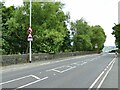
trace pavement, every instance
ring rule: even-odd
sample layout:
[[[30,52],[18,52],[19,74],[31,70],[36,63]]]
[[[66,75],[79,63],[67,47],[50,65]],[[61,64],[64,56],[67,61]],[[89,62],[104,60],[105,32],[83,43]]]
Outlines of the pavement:
[[[3,89],[4,90],[5,88],[9,88],[9,90],[17,90],[25,88],[31,89],[29,88],[38,88],[41,90],[40,88],[79,88],[79,90],[83,88],[86,88],[87,90],[91,90],[94,88],[98,89],[103,88],[114,88],[117,90],[118,90],[118,59],[115,54],[112,54],[106,53],[104,54],[96,54],[80,56],[77,56],[65,58],[54,60],[50,60],[39,62],[30,63],[17,65],[13,65],[4,67],[2,67],[2,82],[1,80],[0,85]]]

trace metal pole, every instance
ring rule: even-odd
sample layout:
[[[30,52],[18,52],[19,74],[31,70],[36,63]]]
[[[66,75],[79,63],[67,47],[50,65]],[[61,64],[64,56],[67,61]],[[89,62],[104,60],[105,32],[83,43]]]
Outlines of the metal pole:
[[[30,64],[32,62],[31,55],[32,57],[31,50],[31,41],[29,41],[30,46],[29,51],[30,51],[29,60]]]
[[[29,49],[29,63],[33,62],[32,61],[32,56],[31,45],[31,41],[29,41],[29,46],[30,44]],[[31,13],[32,3],[31,5],[32,0],[30,0],[30,28],[31,26]]]
[[[32,3],[31,5],[32,0],[30,0],[30,28],[31,26],[31,13]]]

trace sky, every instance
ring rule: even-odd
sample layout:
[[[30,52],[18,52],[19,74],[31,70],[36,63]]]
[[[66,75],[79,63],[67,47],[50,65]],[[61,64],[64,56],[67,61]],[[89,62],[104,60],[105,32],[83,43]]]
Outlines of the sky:
[[[118,24],[118,3],[120,0],[54,0],[56,1],[60,1],[65,4],[64,8],[63,9],[64,12],[70,12],[71,21],[74,21],[82,18],[82,17],[87,21],[89,25],[99,25],[104,29],[106,36],[107,36],[106,41],[104,45],[107,46],[115,46],[115,39],[113,35],[111,33],[113,32],[112,28],[114,25],[114,23]],[[13,5],[13,4],[17,6],[20,5],[22,5],[22,0],[5,0],[6,3],[4,4],[7,6]]]

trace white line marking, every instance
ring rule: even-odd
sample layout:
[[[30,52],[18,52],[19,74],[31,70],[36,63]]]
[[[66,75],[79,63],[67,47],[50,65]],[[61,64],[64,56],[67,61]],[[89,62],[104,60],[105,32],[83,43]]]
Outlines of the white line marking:
[[[55,71],[57,69],[65,67],[66,66],[62,66],[58,67],[47,70],[45,71]]]
[[[109,66],[113,63],[116,58],[115,58],[111,61],[113,62],[110,62],[108,66]]]
[[[68,67],[72,68],[72,66],[65,66]]]
[[[34,75],[30,75],[33,77],[39,80],[40,78]]]
[[[1,85],[9,83],[15,81],[23,79],[29,77],[31,77],[31,75],[27,75],[29,76],[26,76],[19,78],[11,80],[1,83],[0,84]]]
[[[72,67],[70,68],[69,68],[60,72],[61,73],[68,71],[76,67]]]
[[[60,73],[61,71],[54,69],[51,70],[54,71],[55,71]]]
[[[97,88],[99,89],[103,83],[105,79],[108,75],[113,66],[113,64],[116,62],[114,61],[111,66],[110,68],[105,75],[100,83]]]
[[[79,65],[83,65],[87,63],[88,62],[83,62],[83,63]]]
[[[76,63],[73,63],[69,65],[75,65],[79,66],[81,64]]]
[[[46,79],[49,77],[45,77],[43,78],[30,83],[26,84],[22,86],[18,87],[18,90],[20,88],[24,88],[25,87],[33,84]]]
[[[62,66],[58,67],[52,69],[57,69],[65,67],[66,66]]]
[[[88,90],[92,90],[90,89],[93,88],[93,87],[97,82],[104,73],[104,71],[102,71],[102,72],[98,77],[89,88]]]
[[[108,70],[106,69],[105,67],[104,71]]]
[[[107,66],[104,70],[103,72],[102,70],[102,72],[93,83],[89,88],[88,90],[91,90],[92,87],[93,89],[93,87],[98,81],[104,73],[106,68],[109,66]],[[110,63],[114,61],[116,59],[114,58]]]

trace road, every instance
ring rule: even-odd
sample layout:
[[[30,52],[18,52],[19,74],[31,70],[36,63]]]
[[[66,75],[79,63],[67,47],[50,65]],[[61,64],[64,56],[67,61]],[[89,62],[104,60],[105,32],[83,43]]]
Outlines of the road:
[[[0,82],[0,86],[2,86],[2,88],[9,88],[9,90],[18,90],[22,88],[81,88],[85,88],[89,90],[92,90],[92,88],[98,88],[96,89],[103,88],[116,88],[115,90],[118,90],[118,58],[114,55],[116,54],[109,54],[105,53],[107,54],[95,54],[91,55],[79,56],[71,57],[59,60],[55,60],[50,62],[49,61],[43,64],[38,65],[40,64],[31,63],[31,65],[33,64],[34,66],[31,66],[30,68],[30,64],[27,65],[29,66],[25,68],[23,67],[18,67],[15,69],[3,70],[2,73],[2,82]],[[79,90],[81,89],[77,89]],[[111,89],[113,90],[115,89]],[[22,69],[19,69],[20,68]]]

